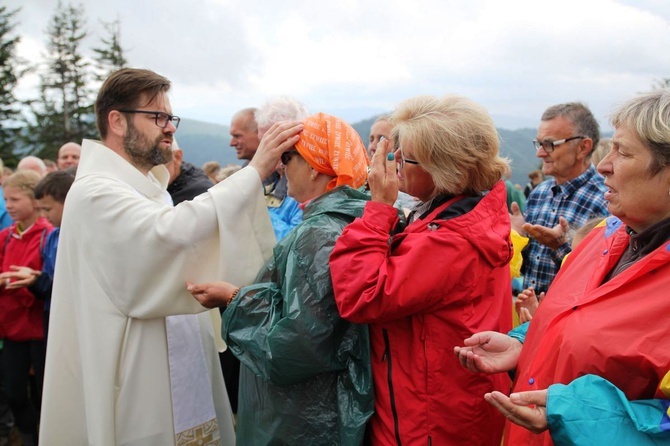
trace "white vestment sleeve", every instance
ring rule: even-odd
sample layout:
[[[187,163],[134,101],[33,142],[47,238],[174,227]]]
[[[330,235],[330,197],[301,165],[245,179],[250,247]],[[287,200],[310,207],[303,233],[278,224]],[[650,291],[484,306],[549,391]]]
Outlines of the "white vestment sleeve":
[[[185,289],[186,280],[197,283],[218,280],[226,280],[241,285],[250,283],[271,253],[275,240],[263,196],[263,189],[257,172],[252,167],[240,171],[192,201],[183,202],[173,208],[147,200],[123,183],[104,183],[82,180],[72,192],[86,191],[83,197],[71,200],[78,209],[68,209],[75,213],[86,212],[88,228],[81,231],[80,238],[82,245],[90,247],[90,273],[113,305],[123,314],[135,318],[153,318],[176,314],[197,313],[205,310]]]

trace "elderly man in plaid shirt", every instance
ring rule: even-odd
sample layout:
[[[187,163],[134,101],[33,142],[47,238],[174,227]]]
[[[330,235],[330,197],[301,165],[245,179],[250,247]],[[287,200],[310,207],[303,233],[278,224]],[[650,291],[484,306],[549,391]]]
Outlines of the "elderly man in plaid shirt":
[[[542,170],[545,175],[553,177],[537,186],[528,197],[526,212],[522,215],[517,205],[513,205],[512,226],[521,234],[530,237],[530,241],[524,253],[524,287],[534,289],[537,294],[546,291],[557,272],[564,256],[571,251],[568,234],[570,228],[578,228],[592,218],[609,215],[604,197],[605,189],[604,180],[596,171],[591,162],[591,155],[599,140],[599,125],[588,108],[580,103],[565,103],[550,107],[543,113],[536,138],[533,142],[537,151],[536,156],[542,160]]]

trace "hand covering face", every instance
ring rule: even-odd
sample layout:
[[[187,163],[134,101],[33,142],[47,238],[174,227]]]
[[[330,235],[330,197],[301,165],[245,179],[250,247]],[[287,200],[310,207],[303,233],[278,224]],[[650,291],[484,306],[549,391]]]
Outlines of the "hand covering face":
[[[323,113],[319,113],[303,120],[304,128],[299,140],[295,145],[296,149],[312,168],[321,173],[335,177],[327,186],[328,191],[343,185],[347,185],[353,188],[358,188],[365,183],[367,176],[367,167],[369,163],[366,150],[357,132],[346,122],[333,116]]]

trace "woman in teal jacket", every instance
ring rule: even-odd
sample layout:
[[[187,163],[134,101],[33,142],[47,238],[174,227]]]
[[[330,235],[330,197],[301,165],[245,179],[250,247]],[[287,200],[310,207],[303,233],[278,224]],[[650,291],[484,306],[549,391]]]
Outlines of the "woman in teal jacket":
[[[288,194],[304,205],[303,221],[275,247],[273,256],[258,276],[254,285],[240,288],[225,282],[192,286],[190,291],[206,307],[227,306],[223,316],[223,338],[242,364],[240,378],[237,442],[244,445],[284,444],[291,445],[362,444],[366,424],[373,411],[372,383],[367,327],[346,322],[339,315],[334,299],[328,260],[336,240],[345,226],[361,215],[368,195],[354,188],[362,186],[366,179],[367,158],[364,146],[354,129],[339,119],[321,113],[304,120],[305,127],[295,148],[283,154],[282,159],[288,181]]]

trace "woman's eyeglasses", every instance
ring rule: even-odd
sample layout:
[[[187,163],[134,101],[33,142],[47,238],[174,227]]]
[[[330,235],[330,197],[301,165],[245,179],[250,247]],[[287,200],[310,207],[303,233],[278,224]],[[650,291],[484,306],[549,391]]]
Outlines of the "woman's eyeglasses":
[[[405,167],[405,163],[407,163],[415,165],[419,165],[421,164],[417,161],[411,159],[405,158],[402,148],[399,145],[398,149],[400,152],[400,162],[399,164],[401,169]]]

